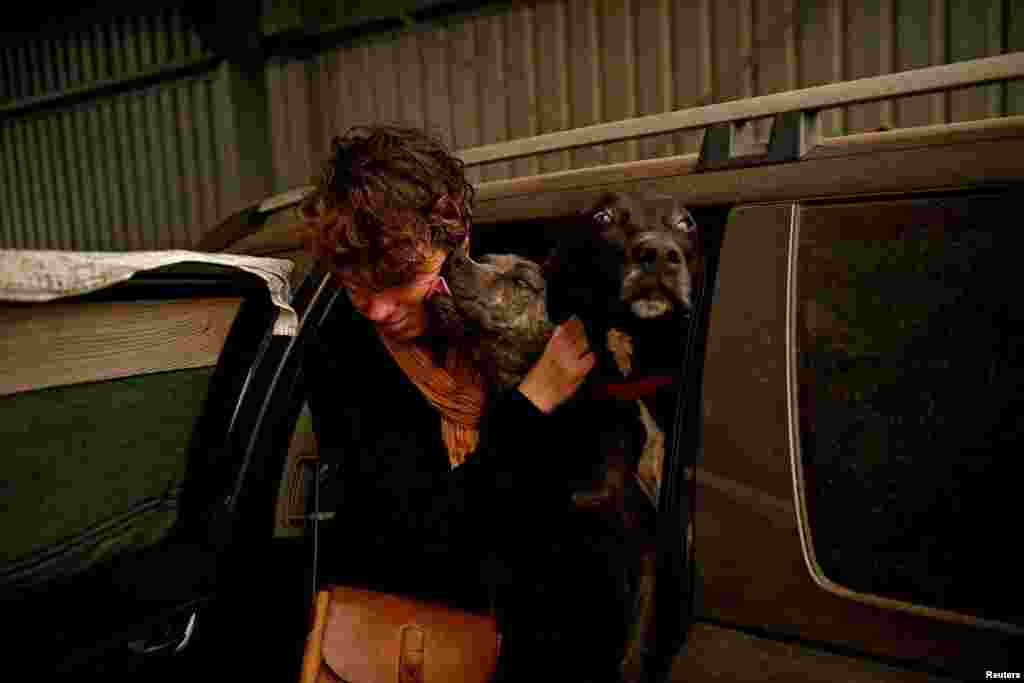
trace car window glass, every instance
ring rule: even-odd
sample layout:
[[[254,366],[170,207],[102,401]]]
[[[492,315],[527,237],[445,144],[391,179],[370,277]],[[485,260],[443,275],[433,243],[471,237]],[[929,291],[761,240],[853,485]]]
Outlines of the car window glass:
[[[825,576],[852,590],[997,620],[1024,623],[1024,606],[1016,588],[1016,568],[1004,556],[1015,540],[1016,460],[1024,441],[1020,417],[1024,404],[1024,306],[1013,283],[1020,240],[1013,221],[1014,208],[1008,196],[958,196],[951,197],[809,207],[801,211],[796,286],[800,441],[814,551]]]
[[[239,304],[235,299],[199,301],[131,303],[47,304],[4,308],[5,354],[2,362],[19,365],[6,375],[18,377],[17,383],[6,383],[0,399],[0,443],[5,443],[0,524],[5,530],[0,549],[0,586],[25,586],[77,572],[125,550],[146,547],[162,539],[177,518],[177,500],[185,474],[186,456],[196,420],[200,415],[216,360]]]

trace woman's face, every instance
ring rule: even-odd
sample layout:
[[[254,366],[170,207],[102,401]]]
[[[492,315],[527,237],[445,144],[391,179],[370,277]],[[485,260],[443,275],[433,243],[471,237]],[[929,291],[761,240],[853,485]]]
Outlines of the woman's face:
[[[433,250],[428,258],[425,269],[409,283],[384,289],[376,289],[354,275],[343,275],[341,279],[352,303],[358,312],[374,322],[381,335],[395,341],[410,341],[421,336],[426,332],[428,319],[425,300],[441,287],[440,274],[446,255],[443,249],[438,248]]]

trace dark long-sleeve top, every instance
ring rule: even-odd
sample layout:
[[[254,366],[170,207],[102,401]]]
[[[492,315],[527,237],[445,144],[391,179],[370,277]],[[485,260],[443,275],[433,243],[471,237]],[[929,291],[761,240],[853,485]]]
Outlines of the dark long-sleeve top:
[[[517,389],[489,397],[482,421],[479,447],[464,464],[452,470],[441,436],[440,415],[399,367],[379,339],[372,324],[346,305],[327,320],[309,351],[310,405],[322,460],[336,466],[334,479],[326,486],[325,505],[338,510],[332,528],[323,532],[324,574],[337,580],[371,583],[387,588],[446,593],[457,602],[474,589],[480,560],[490,552],[519,552],[526,543],[554,530],[560,512],[567,509],[570,491],[563,461],[558,411],[546,416]]]

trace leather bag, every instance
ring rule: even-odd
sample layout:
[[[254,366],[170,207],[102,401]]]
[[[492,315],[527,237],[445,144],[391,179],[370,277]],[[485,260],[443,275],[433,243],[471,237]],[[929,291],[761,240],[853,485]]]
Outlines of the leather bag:
[[[313,625],[306,644],[301,683],[395,683],[483,683],[493,678],[501,644],[495,618],[417,599],[346,586],[329,586],[317,594]]]
[[[484,683],[493,679],[502,640],[494,613],[483,615],[433,602],[395,594],[341,585],[329,585],[316,589],[311,630],[306,640],[300,683]],[[313,479],[313,512],[311,516],[314,551],[312,566],[313,587],[317,586],[321,480],[329,468],[319,467]]]

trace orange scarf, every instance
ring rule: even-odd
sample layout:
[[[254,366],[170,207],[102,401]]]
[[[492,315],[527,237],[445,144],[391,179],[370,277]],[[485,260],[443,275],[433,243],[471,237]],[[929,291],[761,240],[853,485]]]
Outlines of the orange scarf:
[[[434,363],[429,351],[415,344],[392,341],[382,335],[378,335],[393,358],[426,398],[441,414],[442,437],[447,450],[452,469],[462,464],[477,448],[479,441],[479,424],[486,398],[483,379],[471,360],[458,353],[454,345],[450,345],[446,352],[445,367],[439,367]]]

